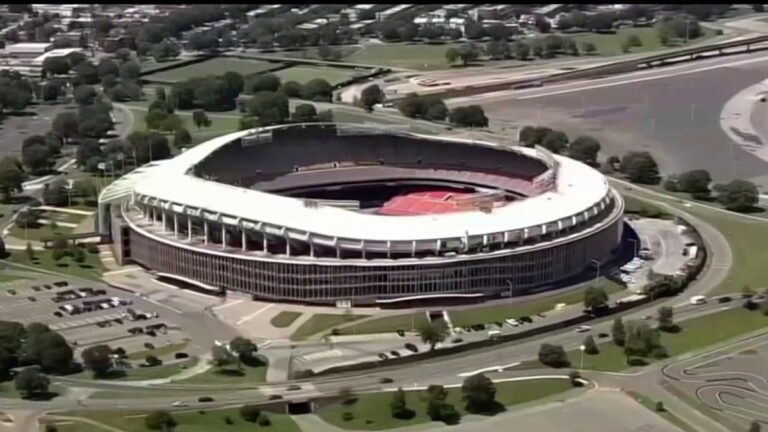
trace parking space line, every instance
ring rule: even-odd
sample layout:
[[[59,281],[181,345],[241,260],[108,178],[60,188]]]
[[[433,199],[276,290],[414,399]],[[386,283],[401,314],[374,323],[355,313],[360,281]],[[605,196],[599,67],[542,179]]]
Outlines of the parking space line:
[[[276,305],[274,304],[270,304],[266,306],[243,318],[238,321],[237,321],[235,325],[238,326],[252,319],[264,311]]]

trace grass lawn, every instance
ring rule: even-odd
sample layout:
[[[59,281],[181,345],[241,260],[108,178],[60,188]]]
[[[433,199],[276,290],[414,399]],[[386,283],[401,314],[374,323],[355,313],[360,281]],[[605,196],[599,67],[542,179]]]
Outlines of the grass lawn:
[[[759,311],[750,312],[742,308],[738,308],[715,313],[701,317],[683,321],[679,323],[683,330],[678,333],[661,333],[661,342],[666,348],[671,357],[683,354],[710,346],[750,332],[762,329],[768,330],[768,317],[763,316]],[[590,369],[615,372],[628,368],[622,348],[618,347],[611,342],[598,344],[601,353],[594,355],[584,355],[584,369]],[[572,366],[579,367],[581,354],[577,349],[568,353]]]
[[[511,318],[533,315],[537,313],[551,311],[557,303],[575,304],[583,301],[583,289],[574,289],[566,293],[553,295],[545,298],[514,304],[501,304],[449,311],[450,319],[454,326],[461,327],[476,324],[487,324]],[[424,312],[416,312],[412,314],[396,315],[367,321],[355,326],[354,333],[373,333],[390,332],[398,330],[409,330],[413,327],[417,328],[427,320]],[[623,286],[603,278],[601,283],[609,295],[624,290]],[[348,326],[339,330],[344,334],[353,334],[353,328]],[[588,286],[591,282],[584,285],[584,287]]]
[[[445,52],[452,47],[457,47],[463,44],[446,43],[446,44],[376,44],[368,45],[345,58],[347,62],[423,70],[444,69],[450,67],[445,57]]]
[[[57,262],[52,257],[52,250],[49,249],[44,251],[34,251],[34,257],[31,261],[23,250],[19,251],[15,250],[11,252],[9,262],[25,265],[62,274],[75,276],[92,280],[101,280],[101,275],[104,269],[98,255],[87,252],[85,254],[85,261],[82,263],[75,263],[70,257],[66,257]]]
[[[696,429],[692,427],[677,416],[666,410],[660,412],[656,410],[656,401],[653,400],[641,394],[630,391],[625,392],[639,403],[648,409],[652,411],[677,427],[684,432],[696,432]]]
[[[282,311],[272,318],[270,322],[274,327],[281,328],[289,327],[292,323],[303,314],[299,312],[287,311]]]
[[[358,74],[362,74],[364,72],[347,69],[328,67],[298,66],[295,66],[273,73],[279,77],[283,83],[289,81],[296,81],[302,84],[316,78],[322,78],[326,80],[332,85],[334,85],[347,80]]]
[[[196,410],[171,413],[177,424],[173,432],[202,432],[221,431],[234,432],[257,431],[292,432],[301,432],[297,425],[288,415],[267,413],[271,422],[271,426],[265,427],[246,422],[240,417],[239,408],[226,408],[228,409],[208,410],[201,413]],[[67,416],[88,418],[126,432],[143,432],[148,431],[144,424],[144,416],[147,412],[99,411],[75,411],[61,414]],[[233,421],[232,425],[224,424],[227,416]],[[74,431],[80,432],[80,429],[68,429]]]
[[[182,372],[182,364],[186,364],[186,369],[194,366],[198,363],[198,358],[192,358],[183,362],[151,367],[136,367],[126,370],[124,374],[117,371],[109,377],[100,379],[95,381],[107,382],[112,381],[137,381],[167,378]],[[90,371],[84,371],[76,374],[67,376],[67,378],[80,379],[93,379],[93,373]]]
[[[153,355],[159,358],[170,355],[183,350],[188,346],[188,340],[183,342],[169,345],[147,350],[138,351],[133,353],[129,353],[127,357],[130,360],[142,360],[148,355]]]
[[[220,372],[215,368],[210,368],[205,372],[177,382],[177,383],[201,385],[243,385],[256,384],[265,382],[266,375],[268,366],[264,364],[257,366],[250,366],[243,363],[241,370],[233,369],[225,369]]]
[[[239,116],[218,116],[212,113],[208,113],[208,116],[211,121],[211,126],[207,128],[197,128],[192,121],[192,113],[188,112],[176,111],[183,123],[192,136],[192,145],[196,145],[200,143],[221,135],[239,130]],[[147,111],[136,108],[131,110],[134,116],[134,125],[133,130],[146,130],[146,124],[145,119]],[[167,134],[172,152],[177,153],[181,150],[173,146],[173,138],[171,134]]]
[[[206,61],[148,75],[143,76],[144,79],[152,81],[175,82],[183,81],[190,78],[199,77],[210,75],[221,75],[228,71],[235,71],[245,76],[250,74],[263,72],[283,66],[283,64],[257,60],[247,60],[234,58],[218,57]]]
[[[75,422],[67,420],[60,423],[50,422],[47,424],[55,424],[56,430],[59,432],[109,432],[109,430],[101,427],[97,426],[84,422]]]
[[[153,70],[166,67],[170,65],[182,63],[187,60],[180,59],[158,62],[153,59],[149,57],[140,62],[142,72],[150,72]]]
[[[365,318],[367,316],[361,315],[325,314],[315,314],[302,324],[291,336],[291,340],[301,340],[318,333],[326,331],[342,324]]]
[[[596,55],[609,56],[623,54],[621,46],[629,35],[637,35],[640,39],[642,43],[642,47],[633,47],[629,53],[640,53],[665,49],[673,47],[665,47],[660,43],[656,29],[653,27],[631,27],[618,29],[614,34],[603,34],[589,33],[579,34],[572,36],[581,49],[581,43],[586,42],[591,42],[596,45]],[[688,44],[698,43],[706,39],[715,35],[715,31],[709,28],[701,26],[702,34],[699,38],[690,40]],[[686,45],[684,40],[678,42],[676,46],[681,47]]]
[[[44,238],[49,238],[58,235],[67,235],[73,232],[74,228],[59,225],[53,230],[50,225],[41,225],[36,228],[30,228],[24,229],[14,225],[9,228],[9,235],[18,239],[25,240],[38,241]]]
[[[406,406],[415,412],[415,416],[408,420],[395,419],[391,415],[389,404],[392,399],[392,393],[388,392],[359,395],[356,403],[349,405],[340,404],[320,409],[317,414],[325,421],[340,428],[352,430],[381,430],[402,427],[431,421],[426,414],[426,391],[410,391],[406,393]],[[568,379],[538,379],[534,380],[496,383],[496,400],[506,406],[520,404],[564,392],[572,388]],[[447,401],[455,406],[462,414],[466,414],[460,387],[446,389],[449,395]],[[351,412],[355,418],[349,421],[341,420],[344,412]]]
[[[21,276],[12,275],[0,274],[0,283],[16,281],[30,279],[25,277]],[[4,269],[8,267],[6,267],[0,267],[0,269]]]

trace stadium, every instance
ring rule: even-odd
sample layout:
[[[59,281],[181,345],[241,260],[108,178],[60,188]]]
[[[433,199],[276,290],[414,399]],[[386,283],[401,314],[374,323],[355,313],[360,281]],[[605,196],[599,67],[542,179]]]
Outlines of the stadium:
[[[100,193],[98,227],[101,234],[112,238],[117,263],[136,263],[162,277],[207,290],[244,292],[260,300],[353,306],[411,304],[422,301],[477,301],[489,298],[523,295],[557,287],[558,283],[611,261],[622,242],[624,202],[601,173],[578,161],[552,154],[542,148],[507,147],[464,139],[423,135],[358,124],[313,123],[275,126],[237,132],[209,140],[168,160],[151,162],[114,182]]]

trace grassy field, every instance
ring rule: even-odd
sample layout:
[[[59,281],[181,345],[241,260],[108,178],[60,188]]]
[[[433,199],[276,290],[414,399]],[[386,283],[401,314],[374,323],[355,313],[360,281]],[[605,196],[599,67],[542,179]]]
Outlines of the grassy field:
[[[406,393],[406,401],[407,407],[415,412],[415,416],[408,420],[400,420],[392,417],[389,404],[392,399],[392,393],[378,393],[359,395],[356,403],[349,405],[336,405],[321,409],[318,414],[324,421],[341,428],[351,430],[380,430],[408,426],[431,421],[426,414],[426,391],[412,391]],[[539,379],[536,380],[496,383],[496,400],[506,406],[520,404],[564,392],[572,388],[568,379]],[[454,405],[462,414],[466,413],[462,399],[461,388],[448,388],[448,402]],[[346,411],[353,414],[354,418],[349,421],[343,421],[342,416]]]
[[[295,66],[273,73],[279,77],[283,83],[289,81],[296,81],[303,84],[315,78],[322,78],[326,80],[332,85],[345,81],[356,75],[363,73],[347,69],[328,67],[298,66]]]
[[[186,60],[179,59],[160,62],[155,61],[152,57],[147,57],[140,62],[142,72],[150,72],[156,69],[163,68],[174,64],[178,64],[183,62]]]
[[[271,421],[271,426],[265,427],[244,421],[239,414],[239,408],[229,408],[224,409],[201,411],[191,411],[171,413],[177,424],[173,432],[202,432],[221,431],[234,432],[257,431],[292,432],[302,432],[289,415],[266,413]],[[60,414],[66,416],[89,418],[98,422],[126,432],[143,432],[148,431],[144,424],[145,412],[101,411],[74,411]],[[57,425],[58,430],[64,432],[82,432],[79,428],[66,428]],[[231,419],[233,424],[228,425],[224,422],[227,417]],[[89,429],[95,431],[100,429]]]
[[[207,128],[197,128],[192,121],[192,112],[176,111],[183,123],[190,133],[192,137],[192,145],[196,145],[200,143],[221,135],[239,130],[239,116],[227,115],[216,115],[208,112],[208,117],[211,121],[211,126]],[[148,111],[137,108],[131,108],[134,118],[134,123],[133,130],[146,130],[146,125],[145,118]],[[177,154],[180,150],[172,145],[173,137],[169,133],[168,138],[171,144],[171,150]]]
[[[73,232],[74,228],[59,225],[53,230],[50,225],[41,225],[36,228],[29,228],[25,229],[19,227],[14,224],[9,228],[9,235],[18,239],[24,240],[39,241],[44,238],[48,238],[59,235],[68,235]]]
[[[648,409],[652,411],[677,427],[684,432],[696,432],[696,429],[692,427],[677,416],[670,412],[665,410],[660,412],[656,410],[656,401],[653,400],[641,394],[635,392],[627,391],[626,393],[635,399],[639,403]]]
[[[188,340],[183,342],[179,343],[156,348],[154,349],[138,351],[133,353],[129,353],[127,357],[130,360],[142,360],[148,355],[153,355],[159,358],[170,355],[183,350],[188,346]]]
[[[242,364],[242,370],[232,369],[225,369],[220,372],[215,368],[210,368],[205,372],[177,382],[179,383],[201,385],[243,385],[256,384],[265,382],[267,370],[267,365],[264,365],[255,367]]]
[[[11,252],[9,262],[25,265],[36,268],[92,280],[100,280],[104,269],[98,255],[87,252],[85,254],[85,261],[82,263],[76,263],[69,257],[62,258],[59,262],[52,259],[52,250],[49,249],[44,251],[34,251],[34,257],[31,261],[23,250],[19,251],[15,250]]]
[[[299,312],[287,311],[282,311],[272,318],[270,322],[274,327],[281,328],[289,327],[292,323],[303,314]]]
[[[661,342],[666,348],[670,356],[676,356],[707,347],[753,331],[763,329],[768,330],[768,318],[757,311],[751,312],[741,308],[719,312],[681,322],[682,331],[678,333],[661,333]],[[607,342],[598,345],[600,353],[596,355],[584,355],[583,368],[588,369],[617,372],[628,368],[622,348],[618,347],[611,342]],[[581,351],[575,350],[568,353],[571,363],[573,367],[580,367]]]
[[[291,340],[301,340],[318,333],[323,332],[340,325],[367,317],[363,315],[322,314],[315,314],[306,321],[300,326],[296,330],[291,336]]]
[[[631,48],[630,53],[638,53],[654,51],[670,48],[672,47],[665,47],[660,43],[657,31],[654,27],[632,27],[618,29],[614,34],[602,34],[588,33],[571,36],[580,46],[584,42],[591,42],[596,46],[596,55],[607,56],[623,54],[621,46],[629,35],[637,35],[640,39],[642,43],[642,47],[635,47]],[[715,31],[706,27],[702,27],[702,36],[696,39],[691,39],[688,44],[697,43],[715,35]],[[684,40],[678,42],[674,47],[686,45]]]
[[[152,367],[136,367],[126,370],[124,374],[115,373],[111,377],[107,378],[99,379],[99,381],[107,382],[112,381],[138,381],[167,378],[180,373],[183,371],[182,365],[186,365],[185,368],[189,368],[194,366],[198,363],[199,359],[195,357],[182,362]],[[79,379],[93,379],[93,373],[89,371],[84,371],[77,374],[68,376],[68,378]]]
[[[14,281],[23,280],[29,279],[28,278],[20,276],[10,275],[0,274],[0,283],[10,282]],[[0,267],[0,269],[4,268],[5,267]]]
[[[256,60],[247,60],[232,58],[219,57],[213,59],[181,67],[144,76],[143,78],[151,81],[174,82],[184,81],[191,78],[212,75],[220,75],[228,71],[235,71],[243,75],[263,72],[283,66],[282,64]]]
[[[553,295],[545,298],[514,304],[503,304],[448,311],[453,325],[461,327],[476,324],[487,324],[515,317],[528,316],[543,312],[551,311],[557,303],[575,304],[583,301],[583,289],[574,289],[566,293]],[[416,313],[392,316],[368,321],[356,325],[354,331],[357,333],[371,333],[390,332],[398,330],[409,330],[413,327],[417,328],[427,321],[424,312],[414,312]],[[600,282],[609,295],[626,289],[624,287],[611,281],[604,279]],[[345,334],[351,334],[354,330],[350,326],[339,330]]]
[[[445,44],[374,44],[368,45],[345,58],[347,62],[423,70],[431,70],[448,68],[449,64],[445,58],[445,52],[452,47],[457,47],[462,44],[449,43]]]

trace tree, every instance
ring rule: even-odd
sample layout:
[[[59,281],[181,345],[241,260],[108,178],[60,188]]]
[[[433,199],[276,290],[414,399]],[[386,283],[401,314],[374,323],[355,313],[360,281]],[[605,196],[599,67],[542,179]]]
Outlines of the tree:
[[[558,345],[546,344],[547,343],[541,345],[538,355],[539,361],[543,364],[555,368],[567,367],[570,366],[570,362],[562,346]]]
[[[62,138],[65,146],[67,144],[69,139],[77,137],[79,130],[79,123],[77,114],[73,112],[63,112],[56,116],[52,124],[52,130]]]
[[[332,87],[328,81],[322,78],[317,78],[311,80],[304,84],[302,92],[302,98],[314,101],[321,101],[330,102],[332,98]]]
[[[107,345],[97,345],[86,348],[82,353],[81,357],[85,368],[91,370],[95,378],[104,377],[113,366],[111,357],[112,349]]]
[[[235,96],[233,97],[225,82],[218,78],[209,77],[200,81],[194,90],[194,101],[196,105],[206,110],[213,111],[229,110],[235,106]]]
[[[89,105],[93,103],[97,95],[95,89],[91,86],[86,85],[82,85],[75,88],[73,92],[73,96],[76,103],[80,105]]]
[[[658,184],[660,180],[658,165],[653,157],[647,152],[638,152],[632,151],[625,154],[621,161],[620,167],[620,171],[625,174],[631,182],[641,184]]]
[[[527,44],[520,41],[516,41],[512,46],[511,51],[513,52],[516,59],[523,61],[528,59],[530,54],[530,48]]]
[[[725,184],[716,186],[717,196],[717,201],[724,206],[727,210],[736,211],[747,211],[755,207],[759,201],[759,193],[755,184],[745,180],[737,179]]]
[[[597,155],[601,148],[599,142],[594,138],[590,136],[579,136],[568,145],[568,155],[572,158],[588,164],[596,164],[597,160]]]
[[[642,47],[643,45],[642,41],[638,35],[636,34],[631,34],[626,37],[626,39],[625,43],[630,47]]]
[[[626,339],[626,333],[623,322],[621,317],[617,317],[614,321],[611,331],[612,333],[612,339],[615,345],[622,347],[625,345]]]
[[[211,352],[212,354],[211,364],[215,366],[219,371],[226,367],[237,363],[237,359],[225,346],[217,345],[213,347]]]
[[[541,144],[545,136],[553,130],[547,127],[529,126],[525,126],[520,130],[519,137],[519,141],[523,144],[528,147],[532,147]]]
[[[541,144],[543,147],[554,153],[558,154],[567,148],[568,144],[568,136],[563,132],[554,130],[547,133],[543,138]]]
[[[288,81],[282,85],[281,89],[284,94],[288,97],[293,98],[300,98],[303,93],[303,85],[295,81]]]
[[[673,308],[669,306],[663,306],[658,309],[657,314],[658,326],[659,330],[670,332],[677,331],[679,328],[674,322],[673,316],[674,312]]]
[[[478,373],[465,379],[462,385],[462,389],[463,399],[466,403],[466,410],[471,413],[485,413],[492,412],[497,403],[495,400],[496,389],[492,381],[482,373]]]
[[[710,194],[710,184],[713,182],[707,170],[701,169],[696,169],[679,174],[676,178],[676,186],[679,191],[695,194]]]
[[[18,161],[10,157],[0,158],[0,194],[2,194],[2,202],[6,203],[9,202],[14,193],[22,191],[22,184],[24,180],[24,174]]]
[[[627,357],[644,357],[652,354],[654,350],[661,348],[658,331],[652,328],[644,321],[639,321],[636,320],[627,322],[626,329],[626,339],[624,347],[624,352]]]
[[[22,146],[22,162],[31,172],[36,173],[45,171],[49,168],[50,162],[50,150],[47,145],[43,136],[39,135],[34,135],[24,139]]]
[[[139,78],[141,73],[141,67],[139,63],[135,61],[131,60],[120,65],[119,70],[119,75],[121,79],[126,80],[135,80]]]
[[[188,145],[192,143],[192,137],[188,130],[184,127],[180,127],[175,129],[173,133],[173,145],[178,148]]]
[[[257,405],[251,405],[245,404],[240,409],[240,416],[247,422],[256,423],[261,415],[261,408]]]
[[[245,80],[244,87],[245,93],[254,94],[264,91],[275,92],[280,88],[281,81],[279,77],[273,74],[256,75],[250,75]]]
[[[428,107],[426,112],[423,117],[427,120],[434,121],[444,121],[448,115],[448,109],[444,102],[438,99]]]
[[[50,385],[50,379],[36,368],[32,367],[28,367],[17,374],[14,380],[15,388],[24,395],[22,397],[29,398],[38,395],[47,393]]]
[[[594,355],[599,354],[599,350],[596,344],[592,335],[588,335],[585,339],[583,344],[584,348],[584,352],[589,355]]]
[[[211,121],[204,110],[198,110],[193,111],[192,118],[193,118],[193,122],[199,130],[201,127],[210,127]]]
[[[50,56],[45,58],[42,64],[42,69],[43,73],[54,75],[64,75],[70,72],[71,67],[69,61],[63,56]]]
[[[76,80],[80,83],[90,85],[97,84],[99,81],[99,76],[97,68],[94,64],[89,61],[85,61],[77,65],[74,69]]]
[[[422,342],[426,343],[430,345],[430,350],[434,350],[435,346],[445,340],[449,332],[447,325],[442,321],[431,321],[419,327],[418,332],[421,338]]]
[[[201,51],[206,50],[215,49],[219,47],[219,41],[215,34],[211,33],[201,33],[197,32],[199,33],[195,33],[189,37],[189,47],[193,50]]]
[[[169,431],[173,429],[177,424],[177,423],[170,413],[166,411],[162,410],[157,410],[149,413],[145,418],[144,423],[146,428],[150,430],[156,430]]]
[[[61,95],[61,87],[58,83],[50,82],[46,82],[42,87],[41,92],[41,96],[44,101],[54,101],[58,99]]]
[[[105,78],[109,76],[115,77],[119,75],[119,67],[117,63],[113,60],[108,58],[103,58],[97,66],[98,77],[103,80]]]
[[[152,45],[150,49],[150,53],[153,58],[158,62],[160,62],[178,57],[181,52],[180,47],[176,44],[167,39],[159,43]]]
[[[137,131],[133,131],[127,138],[127,144],[129,148],[129,153],[133,152],[138,163],[143,164],[150,161],[165,159],[169,158],[171,153],[167,138],[159,134],[153,132]]]
[[[116,50],[114,54],[115,58],[116,58],[122,62],[127,62],[132,59],[132,54],[130,50],[126,48],[120,48]]]
[[[393,391],[392,400],[390,403],[390,408],[392,417],[397,419],[406,420],[412,418],[416,414],[407,407],[406,400],[406,395],[404,390],[400,386],[394,393]]]
[[[749,432],[760,432],[761,430],[761,426],[759,422],[755,420],[753,420],[750,424],[749,428]],[[762,12],[762,10],[760,11],[754,10],[757,12]],[[762,5],[758,5],[761,6],[762,8]]]
[[[486,45],[485,51],[491,58],[496,60],[501,59],[509,58],[510,54],[510,45],[505,41],[490,40]]]
[[[375,84],[366,87],[362,90],[360,99],[360,103],[368,112],[372,111],[374,105],[378,104],[382,102],[384,98],[383,92],[379,86]]]
[[[448,118],[450,123],[463,127],[488,127],[488,119],[485,115],[483,109],[478,105],[469,105],[469,106],[453,108],[450,112]]]
[[[164,87],[157,87],[155,91],[155,100],[158,101],[165,103],[169,106],[171,104],[167,104],[167,96],[166,91]]]
[[[589,310],[594,311],[598,309],[606,308],[608,305],[608,296],[605,290],[600,286],[591,285],[585,289],[584,294],[584,307]]]
[[[281,93],[276,93],[267,91],[263,91],[254,95],[248,102],[246,106],[248,114],[258,117],[260,125],[269,125],[282,123],[289,118],[289,105],[288,98]]]
[[[237,336],[230,341],[229,345],[229,349],[238,356],[242,358],[247,357],[251,357],[257,352],[258,348],[251,340],[240,336]]]
[[[594,43],[590,42],[582,42],[581,45],[581,51],[582,51],[587,54],[590,55],[594,54],[597,50],[597,49]]]
[[[227,71],[221,76],[221,80],[222,80],[225,86],[226,93],[228,98],[232,100],[236,99],[240,94],[243,91],[245,82],[244,77],[240,73],[233,71]]]
[[[442,421],[448,424],[457,424],[460,418],[460,415],[456,410],[454,406],[446,402],[448,393],[442,385],[430,385],[427,390],[428,397],[427,406],[427,413],[432,421]]]
[[[313,122],[317,121],[317,111],[314,105],[310,104],[300,104],[296,106],[293,115],[292,113],[291,119],[296,122]]]
[[[43,191],[42,198],[43,202],[47,205],[54,206],[62,206],[66,205],[67,201],[67,196],[64,191],[64,180],[55,180],[52,182],[46,183]]]

